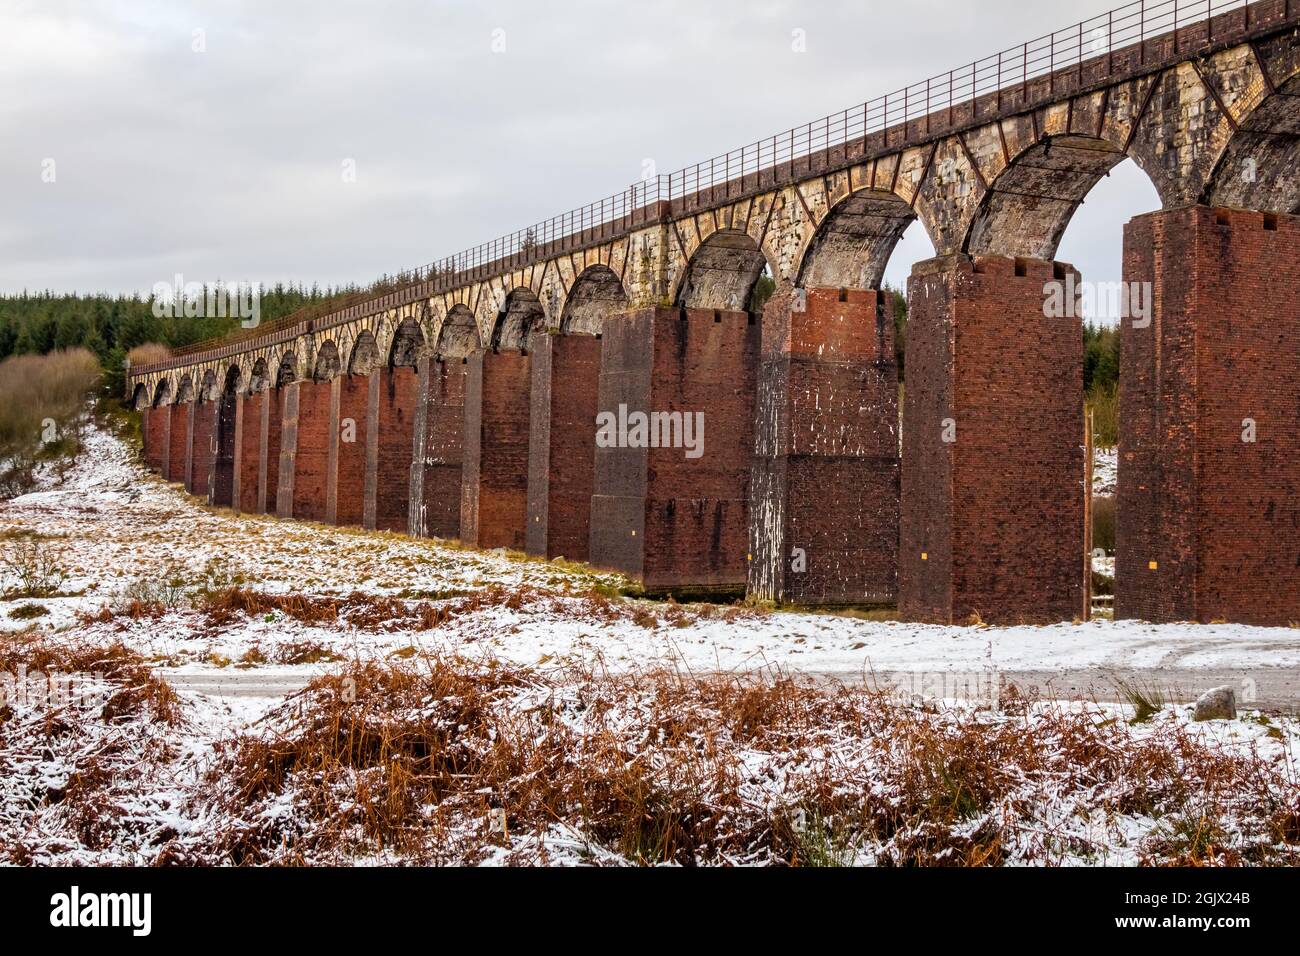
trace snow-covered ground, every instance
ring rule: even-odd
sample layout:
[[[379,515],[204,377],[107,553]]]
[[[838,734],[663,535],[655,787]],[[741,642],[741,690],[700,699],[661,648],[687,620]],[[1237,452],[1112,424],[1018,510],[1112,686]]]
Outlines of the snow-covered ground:
[[[1113,448],[1109,449],[1095,448],[1093,460],[1093,496],[1115,496],[1118,468],[1118,460],[1117,449]]]
[[[973,699],[1001,676],[1064,698],[1097,694],[1077,682],[1053,688],[1053,674],[1113,675],[1110,701],[1126,699],[1117,684],[1190,694],[1230,681],[1249,705],[1255,685],[1293,687],[1300,668],[1300,629],[1095,622],[1038,627],[940,627],[848,616],[649,602],[619,598],[620,578],[572,565],[461,549],[450,544],[211,510],[144,472],[122,442],[93,430],[78,465],[35,492],[0,506],[0,549],[34,540],[43,558],[66,573],[55,597],[0,599],[0,648],[19,656],[44,641],[73,652],[122,644],[181,691],[177,724],[87,718],[80,731],[48,747],[45,715],[26,703],[0,711],[0,835],[21,833],[20,862],[153,862],[160,853],[198,862],[228,859],[212,832],[260,833],[250,859],[274,859],[297,801],[309,801],[310,784],[292,784],[264,805],[208,806],[205,794],[224,755],[266,733],[285,741],[303,731],[296,693],[310,678],[382,662],[396,669],[452,659],[483,670],[499,720],[482,747],[506,729],[547,734],[557,725],[573,733],[550,760],[586,747],[616,724],[620,755],[663,750],[644,765],[664,768],[718,745],[724,772],[747,781],[736,817],[729,788],[699,798],[728,820],[748,819],[770,854],[782,855],[780,833],[803,832],[802,790],[817,774],[832,773],[835,792],[883,794],[905,783],[917,758],[880,732],[854,737],[877,720],[895,722],[923,754],[958,733],[983,748],[989,735],[1015,741],[1020,726],[1039,741],[1041,756],[1070,763],[1074,734],[1106,739],[1100,752],[1131,752],[1179,777],[1178,760],[1218,781],[1214,754],[1263,762],[1271,795],[1277,773],[1294,784],[1300,727],[1295,718],[1243,712],[1243,720],[1192,725],[1188,708],[1167,704],[1148,722],[1129,728],[1128,705],[1076,702],[999,716],[891,710],[860,696],[840,704],[774,698],[805,735],[798,744],[755,743],[727,725],[750,708],[717,705],[714,690],[686,692],[700,749],[681,750],[663,728],[678,715],[670,675],[792,676],[853,685],[891,683],[928,697]],[[1111,814],[1079,792],[1058,792],[1051,774],[1016,791],[1011,779],[1025,771],[1008,763],[1004,805],[990,798],[984,822],[1007,861],[1125,862],[1176,857],[1180,850],[1159,850],[1161,801],[1141,813]],[[474,790],[444,805],[455,818],[438,853],[469,861],[617,862],[625,857],[577,832],[578,822],[492,838],[496,812]],[[1228,826],[1255,827],[1249,839],[1233,831],[1222,838],[1236,849],[1271,838],[1228,793],[1221,809]],[[855,863],[914,853],[895,840],[853,848]],[[98,789],[75,811],[49,797],[93,776]],[[452,697],[433,697],[388,717],[430,721]],[[258,597],[268,609],[249,614],[203,598],[230,593]],[[519,686],[492,684],[501,664],[523,668]],[[1139,773],[1113,783],[1116,801],[1145,786]],[[536,777],[520,770],[507,789],[528,792]],[[132,613],[130,601],[165,601],[166,609]],[[329,693],[316,689],[307,706],[329,706]],[[719,848],[720,860],[748,863],[752,858]],[[561,724],[530,725],[542,709]],[[317,825],[298,821],[285,832],[302,833]],[[937,852],[984,853],[977,845]],[[608,696],[609,712],[586,706]],[[0,581],[0,595],[16,586],[13,577]],[[534,820],[537,808],[509,811]],[[138,675],[113,686],[139,686]]]
[[[75,596],[0,602],[0,630],[35,628],[122,640],[155,660],[191,672],[241,667],[317,671],[320,665],[283,663],[295,648],[318,645],[335,658],[378,657],[415,650],[449,651],[528,664],[599,660],[614,669],[663,663],[697,672],[770,669],[855,679],[869,673],[963,671],[1040,671],[1094,669],[1300,669],[1300,629],[1097,621],[1040,627],[930,626],[834,615],[622,601],[594,607],[588,594],[593,587],[611,589],[620,579],[567,565],[468,550],[441,543],[213,510],[141,470],[121,441],[94,430],[82,460],[60,485],[0,505],[0,535],[35,533],[49,555],[69,572],[61,591]],[[181,593],[216,581],[272,594],[347,595],[355,592],[439,601],[494,585],[524,595],[517,602],[492,602],[428,631],[303,624],[280,613],[214,625],[202,614],[181,605],[161,618],[85,623],[78,618],[121,602],[125,594],[169,582]],[[12,617],[15,608],[35,603],[49,612],[33,620]]]

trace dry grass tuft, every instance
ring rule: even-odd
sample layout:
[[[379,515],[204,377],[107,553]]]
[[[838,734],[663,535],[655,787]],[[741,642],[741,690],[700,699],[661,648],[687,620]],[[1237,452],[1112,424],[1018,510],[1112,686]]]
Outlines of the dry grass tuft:
[[[205,815],[228,821],[223,830],[168,852],[187,861],[288,864],[384,859],[431,863],[590,861],[632,863],[949,866],[1098,861],[1127,832],[1116,817],[1145,822],[1151,837],[1126,851],[1140,862],[1194,864],[1297,862],[1284,840],[1295,828],[1294,783],[1266,760],[1209,749],[1177,725],[1141,732],[1096,713],[1024,707],[1019,717],[905,705],[881,693],[851,689],[828,693],[790,681],[691,679],[665,673],[612,677],[580,672],[550,675],[498,664],[435,657],[353,665],[316,681],[270,716],[263,731],[224,744],[205,784]]]
[[[0,362],[0,499],[24,494],[34,486],[36,465],[43,460],[58,460],[73,457],[80,448],[80,435],[76,420],[100,378],[100,366],[94,355],[83,348],[42,354],[12,356]]]

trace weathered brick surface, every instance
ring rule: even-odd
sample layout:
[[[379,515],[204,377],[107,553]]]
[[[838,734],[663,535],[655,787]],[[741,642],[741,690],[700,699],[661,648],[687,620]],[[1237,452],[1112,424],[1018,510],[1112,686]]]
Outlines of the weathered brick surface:
[[[1063,279],[1070,267],[1049,262],[991,257],[957,257],[918,264],[909,282],[908,362],[904,424],[899,605],[905,620],[959,622],[975,614],[989,622],[1048,622],[1087,616],[1082,388],[1082,338],[1079,318],[1049,318],[1044,315],[1045,283]],[[955,442],[944,442],[945,419],[955,424]]]
[[[484,548],[503,547],[522,551],[525,547],[531,375],[530,357],[518,352],[484,352],[470,358],[466,366],[465,395],[465,441],[463,451],[466,463],[462,480],[461,537],[466,543]]]
[[[331,413],[331,382],[304,381],[298,384],[297,446],[294,472],[292,512],[294,517],[306,520],[325,521],[327,513],[327,495]]]
[[[616,412],[621,402],[631,411],[705,413],[704,456],[689,460],[682,448],[597,448],[591,518],[591,562],[621,571],[641,580],[651,591],[737,593],[744,590],[747,575],[748,503],[754,428],[754,400],[759,349],[759,325],[747,313],[651,308],[633,311],[606,323],[602,349],[598,410]]]
[[[159,474],[163,472],[164,464],[168,451],[168,426],[170,419],[170,410],[168,406],[145,408],[142,413],[142,431],[146,464],[149,469]]]
[[[167,458],[162,476],[171,482],[186,483],[186,479],[189,449],[189,437],[190,403],[179,403],[167,407],[166,411],[171,418],[167,432]]]
[[[258,503],[259,485],[259,465],[262,455],[262,443],[261,425],[263,412],[262,407],[268,393],[263,390],[248,395],[243,399],[242,424],[240,439],[239,468],[240,477],[238,498],[232,503],[238,511],[245,513],[256,513],[259,509]]]
[[[1125,230],[1125,280],[1153,283],[1155,308],[1147,328],[1125,321],[1121,359],[1120,457],[1117,496],[1116,616],[1157,621],[1222,619],[1260,625],[1287,625],[1300,617],[1300,218],[1194,206],[1138,217]],[[1249,420],[1254,422],[1256,442],[1244,442]]]
[[[266,411],[265,416],[266,438],[263,461],[265,494],[258,496],[263,512],[272,514],[276,512],[279,495],[281,452],[281,422],[287,387],[279,387],[266,392]]]
[[[410,470],[412,465],[414,412],[417,399],[418,377],[415,368],[403,367],[385,367],[371,374],[380,375],[378,402],[376,527],[381,530],[404,532],[408,531]]]
[[[896,600],[899,521],[898,383],[890,296],[875,291],[807,289],[801,302],[785,287],[769,301],[764,314],[750,524],[749,592],[753,597],[805,605],[893,604]]]
[[[190,482],[186,489],[192,494],[204,498],[210,498],[213,471],[215,430],[217,403],[211,400],[201,401],[196,399],[193,404],[192,435],[191,452],[192,458],[189,471]]]
[[[595,425],[600,368],[601,340],[587,335],[556,335],[543,332],[532,335],[532,414],[530,428],[527,534],[527,550],[531,554],[585,561],[589,552],[591,499],[594,479]]]
[[[279,453],[278,462],[268,462],[268,472],[273,465],[278,472],[277,494],[274,503],[274,512],[279,518],[293,517],[294,489],[298,443],[297,438],[300,383],[293,380],[280,388]],[[268,508],[272,507],[272,503],[268,501]]]
[[[340,380],[340,440],[338,446],[336,524],[359,526],[363,524],[364,512],[366,457],[366,438],[369,386],[368,376],[346,374]],[[350,437],[353,441],[343,440]]]
[[[459,358],[431,364],[426,424],[427,434],[425,453],[425,532],[432,536],[447,539],[458,539],[461,535],[460,523],[465,417],[465,387],[468,365]]]

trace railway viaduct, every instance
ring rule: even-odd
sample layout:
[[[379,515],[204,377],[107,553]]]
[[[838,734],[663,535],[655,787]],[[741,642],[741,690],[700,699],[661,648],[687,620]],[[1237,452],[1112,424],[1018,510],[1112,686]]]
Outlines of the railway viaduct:
[[[1050,292],[1076,275],[1054,256],[1067,223],[1096,182],[1131,157],[1153,182],[1162,205],[1124,229],[1124,279],[1153,292],[1153,309],[1123,325],[1116,614],[1123,617],[1286,624],[1300,617],[1300,1],[1150,2],[1125,7],[1062,32],[619,194],[420,270],[396,291],[350,303],[329,315],[290,319],[129,372],[130,396],[142,413],[148,466],[220,506],[591,561],[671,594],[744,594],[799,605],[895,604],[909,621],[1049,622],[1088,616],[1088,501],[1080,318],[1045,308]],[[908,284],[906,395],[901,418],[891,302],[880,286],[890,252],[913,219],[922,221],[938,255],[915,266]],[[673,446],[696,411],[704,414],[701,454]],[[750,311],[751,292],[766,267],[778,286],[761,311]],[[683,413],[655,419],[645,442],[635,412]],[[618,422],[614,441],[598,440],[599,415]]]

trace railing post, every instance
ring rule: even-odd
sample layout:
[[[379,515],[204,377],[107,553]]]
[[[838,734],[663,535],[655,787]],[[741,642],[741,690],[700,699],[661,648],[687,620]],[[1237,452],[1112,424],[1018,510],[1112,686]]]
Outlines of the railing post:
[[[1083,66],[1084,58],[1083,35],[1083,22],[1080,22],[1078,29],[1078,84],[1081,89],[1084,81]]]
[[[1022,87],[1021,108],[1026,107],[1028,100],[1028,91],[1027,87],[1028,81],[1028,45],[1027,41],[1022,47]]]
[[[1001,114],[1002,104],[1001,96],[1002,88],[1002,54],[1000,51],[997,56],[997,72],[996,95],[997,112]]]
[[[1146,0],[1139,0],[1140,8],[1139,50],[1139,65],[1145,65],[1145,4]]]
[[[1108,26],[1107,35],[1108,43],[1107,74],[1108,77],[1113,74],[1113,47],[1114,17],[1114,10],[1108,11]]]

